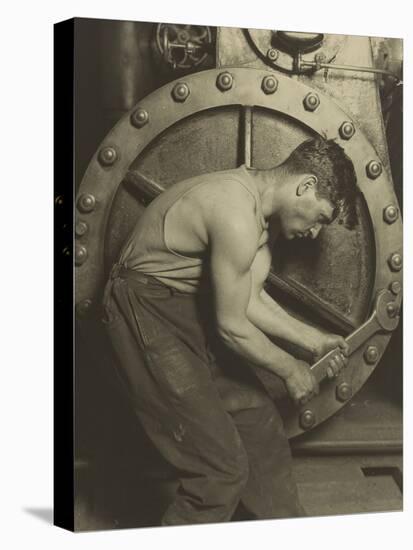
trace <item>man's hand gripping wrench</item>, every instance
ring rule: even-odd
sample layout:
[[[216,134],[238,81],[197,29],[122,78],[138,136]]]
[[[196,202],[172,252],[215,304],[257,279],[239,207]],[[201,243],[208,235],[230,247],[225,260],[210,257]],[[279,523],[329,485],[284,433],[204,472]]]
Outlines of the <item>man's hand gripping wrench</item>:
[[[345,339],[349,346],[349,355],[353,354],[360,347],[371,337],[377,333],[382,332],[391,332],[395,330],[399,321],[399,312],[400,306],[399,301],[394,301],[394,296],[389,290],[380,290],[377,294],[373,311],[369,319]],[[329,352],[310,367],[313,374],[319,383],[327,377],[327,369],[330,361],[336,353],[340,353],[340,349],[336,348]]]

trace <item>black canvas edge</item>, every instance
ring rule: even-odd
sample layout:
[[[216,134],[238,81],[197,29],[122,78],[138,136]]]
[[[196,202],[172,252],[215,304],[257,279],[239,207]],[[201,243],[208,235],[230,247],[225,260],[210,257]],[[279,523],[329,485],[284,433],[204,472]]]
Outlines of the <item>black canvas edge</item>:
[[[54,24],[54,211],[54,426],[53,430],[54,438],[54,513],[53,524],[74,532],[74,321],[73,238],[74,152],[74,36],[75,20],[72,19]]]

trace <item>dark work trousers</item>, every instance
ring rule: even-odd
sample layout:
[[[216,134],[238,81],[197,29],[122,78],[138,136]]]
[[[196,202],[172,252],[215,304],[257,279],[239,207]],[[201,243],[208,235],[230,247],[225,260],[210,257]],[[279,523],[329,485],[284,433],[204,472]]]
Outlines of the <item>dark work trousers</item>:
[[[229,521],[241,500],[250,517],[258,519],[302,516],[304,512],[298,501],[296,484],[292,478],[290,449],[277,408],[249,367],[237,356],[217,344],[211,328],[214,324],[210,313],[211,301],[207,294],[185,294],[172,289],[153,278],[115,264],[105,290],[104,305],[104,323],[113,346],[121,379],[125,382],[137,416],[147,434],[163,457],[174,467],[179,483],[175,498],[163,515],[162,525],[171,525]]]

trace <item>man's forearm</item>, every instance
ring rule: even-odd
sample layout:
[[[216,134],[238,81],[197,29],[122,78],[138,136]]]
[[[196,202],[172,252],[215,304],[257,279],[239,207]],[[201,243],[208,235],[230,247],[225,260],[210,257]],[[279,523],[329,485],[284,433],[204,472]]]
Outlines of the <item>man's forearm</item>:
[[[254,365],[264,368],[284,379],[290,376],[296,365],[296,359],[270,341],[267,336],[247,319],[245,320],[219,328],[219,333],[228,347]]]
[[[321,335],[320,331],[304,323],[293,317],[280,306],[263,290],[258,297],[251,298],[247,312],[248,317],[252,324],[267,335],[279,338],[292,343],[314,354]]]

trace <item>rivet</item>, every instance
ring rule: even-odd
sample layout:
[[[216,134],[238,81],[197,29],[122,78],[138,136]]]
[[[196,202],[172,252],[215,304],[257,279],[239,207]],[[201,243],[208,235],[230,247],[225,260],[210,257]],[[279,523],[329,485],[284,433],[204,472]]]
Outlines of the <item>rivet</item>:
[[[138,108],[132,113],[131,118],[131,123],[137,128],[141,128],[146,124],[147,124],[149,120],[149,116],[147,111],[142,108]]]
[[[99,151],[98,158],[99,161],[102,166],[110,166],[114,164],[117,158],[117,154],[116,150],[112,147],[110,146],[105,146]]]
[[[277,90],[278,86],[278,81],[275,77],[271,76],[267,76],[263,78],[262,83],[262,90],[263,90],[265,94],[271,94],[275,92]]]
[[[83,300],[77,304],[76,305],[76,312],[79,317],[84,317],[91,311],[92,307],[92,300],[88,299],[84,299],[86,300]]]
[[[394,318],[398,315],[399,311],[399,309],[397,305],[393,302],[391,302],[387,304],[386,309],[387,314],[389,318]]]
[[[349,121],[344,121],[346,122],[343,122],[339,129],[339,132],[342,139],[348,140],[354,135],[355,131],[354,125]]]
[[[366,170],[367,176],[371,179],[376,179],[382,172],[382,166],[380,162],[373,160],[371,160],[366,166]]]
[[[304,429],[308,429],[312,427],[315,423],[315,416],[313,411],[309,409],[307,409],[301,413],[299,421],[300,422],[300,426]]]
[[[63,255],[66,256],[70,256],[71,254],[71,248],[67,246],[62,250]]]
[[[95,197],[91,194],[81,194],[77,202],[78,208],[81,212],[86,213],[91,212],[95,208],[96,202]]]
[[[88,231],[88,224],[85,222],[80,220],[76,222],[75,229],[75,233],[77,237],[81,237],[85,235]]]
[[[343,402],[346,401],[352,397],[352,390],[351,385],[345,382],[342,382],[336,389],[336,396],[338,400]]]
[[[315,111],[318,107],[320,103],[320,101],[319,97],[316,93],[312,92],[309,92],[305,97],[303,101],[304,106],[306,110],[311,111]]]
[[[267,56],[269,60],[273,61],[273,62],[277,60],[279,55],[279,51],[273,48],[269,48],[267,52]]]
[[[173,99],[177,102],[184,102],[188,97],[190,93],[189,87],[186,83],[178,82],[174,87],[172,91],[172,95]]]
[[[232,75],[228,72],[223,72],[218,75],[216,82],[217,87],[222,91],[226,91],[231,89],[233,85],[233,79]]]
[[[369,345],[366,349],[364,353],[364,358],[367,364],[373,364],[377,362],[379,356],[377,347],[373,345]]]
[[[383,211],[383,219],[389,224],[391,224],[395,222],[398,218],[398,210],[396,206],[392,204],[389,204]]]
[[[58,206],[62,206],[64,204],[64,200],[62,195],[58,195],[60,196],[57,196],[55,200],[55,204]]]
[[[393,281],[390,285],[390,289],[391,291],[394,295],[398,295],[401,291],[401,283],[398,281]]]
[[[402,258],[401,254],[397,253],[393,253],[390,257],[388,261],[391,270],[397,272],[401,270],[402,266]]]
[[[76,244],[75,249],[75,261],[76,265],[82,265],[85,261],[86,260],[88,255],[86,247],[82,245]]]

